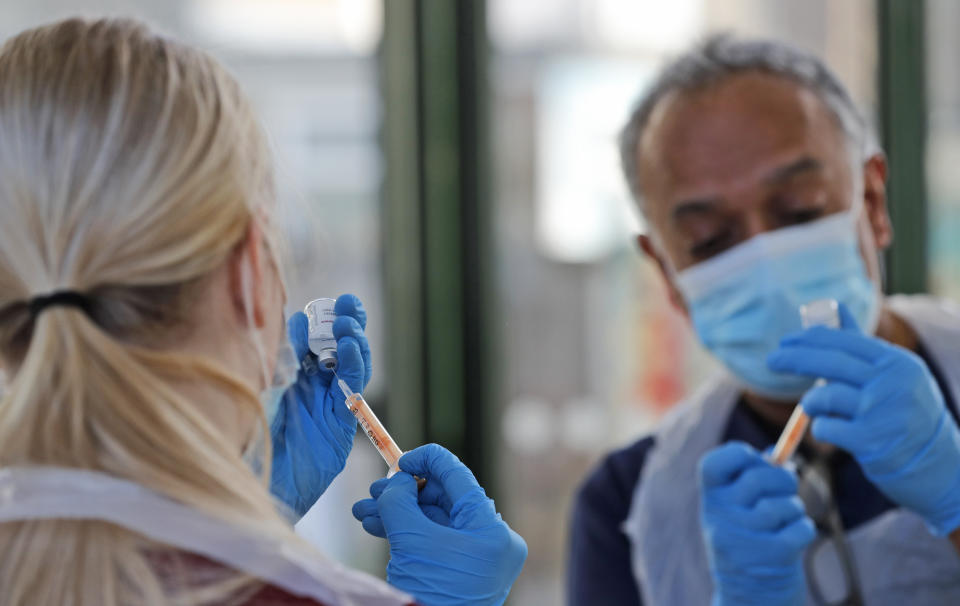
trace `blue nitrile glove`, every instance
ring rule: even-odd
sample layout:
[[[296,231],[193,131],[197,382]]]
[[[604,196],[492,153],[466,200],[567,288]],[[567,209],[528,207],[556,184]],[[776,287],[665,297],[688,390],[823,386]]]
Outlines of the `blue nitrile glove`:
[[[286,393],[271,428],[273,448],[271,483],[271,492],[299,515],[304,515],[344,467],[353,442],[357,422],[346,405],[344,395],[334,380],[332,371],[320,368],[308,345],[308,322],[304,313],[298,312],[290,317],[288,324],[289,337],[301,365],[297,381]],[[337,373],[355,391],[360,394],[369,381],[372,373],[370,347],[365,335],[366,313],[360,300],[352,295],[343,295],[336,300],[335,309],[337,316],[332,329],[337,342],[338,361]]]
[[[387,569],[387,580],[393,586],[414,596],[422,606],[470,605],[501,605],[506,598],[526,559],[527,547],[523,539],[503,521],[469,469],[447,450],[434,443],[408,452],[400,460],[400,471],[393,478],[377,480],[370,488],[374,498],[357,502],[353,509],[354,515],[369,533],[389,539],[390,559]],[[411,474],[427,479],[427,483],[419,494],[416,481]]]
[[[804,507],[797,494],[798,484],[795,476],[783,468],[772,465],[758,452],[742,442],[729,442],[705,454],[700,464],[701,524],[714,586],[713,606],[799,606],[805,602],[807,592],[802,560],[804,550],[815,538],[816,532],[813,523],[805,514]]]
[[[841,305],[842,330],[817,327],[786,337],[768,359],[770,369],[804,376],[826,378],[830,383],[807,392],[801,403],[808,415],[813,416],[812,431],[816,439],[833,444],[851,453],[860,465],[870,481],[892,500],[922,516],[937,534],[944,535],[960,527],[960,431],[946,407],[941,391],[923,360],[908,350],[861,333],[848,310]]]

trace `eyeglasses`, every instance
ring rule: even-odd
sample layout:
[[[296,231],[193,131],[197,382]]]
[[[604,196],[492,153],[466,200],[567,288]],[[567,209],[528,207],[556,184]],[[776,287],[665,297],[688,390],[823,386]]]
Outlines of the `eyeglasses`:
[[[853,555],[847,542],[841,518],[833,496],[831,476],[828,466],[822,457],[809,462],[797,456],[799,473],[799,495],[805,505],[807,513],[816,524],[818,535],[806,552],[804,564],[812,599],[821,606],[864,606],[864,601]],[[840,573],[837,580],[836,570]]]

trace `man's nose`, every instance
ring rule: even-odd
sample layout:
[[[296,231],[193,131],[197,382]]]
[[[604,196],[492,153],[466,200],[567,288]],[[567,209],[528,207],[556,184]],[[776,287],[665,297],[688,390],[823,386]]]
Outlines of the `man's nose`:
[[[748,240],[759,234],[775,230],[778,227],[770,217],[759,209],[755,209],[748,212],[744,213],[742,224],[743,232],[743,239]]]

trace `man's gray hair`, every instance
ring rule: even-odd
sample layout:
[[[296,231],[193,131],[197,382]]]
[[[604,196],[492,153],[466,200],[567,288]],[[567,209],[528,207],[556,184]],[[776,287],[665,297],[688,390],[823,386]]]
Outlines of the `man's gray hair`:
[[[777,41],[739,39],[729,34],[719,34],[711,37],[663,67],[651,86],[638,101],[620,135],[619,141],[622,167],[632,194],[642,204],[641,187],[638,171],[639,142],[655,107],[667,95],[676,92],[690,92],[702,90],[731,76],[747,72],[760,72],[782,77],[797,82],[817,95],[833,115],[845,133],[853,163],[860,162],[879,149],[872,130],[851,99],[843,84],[823,62],[813,55]]]

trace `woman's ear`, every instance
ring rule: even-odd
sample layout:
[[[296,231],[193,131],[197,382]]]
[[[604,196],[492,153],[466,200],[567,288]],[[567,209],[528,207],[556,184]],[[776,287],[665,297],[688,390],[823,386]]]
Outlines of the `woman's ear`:
[[[264,282],[265,272],[265,258],[262,232],[255,221],[251,221],[244,239],[236,246],[229,259],[229,277],[231,298],[235,313],[239,314],[238,318],[242,324],[252,324],[249,329],[262,329],[266,323],[266,307]]]

